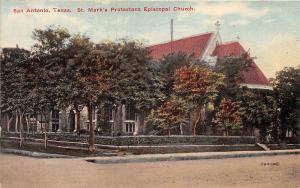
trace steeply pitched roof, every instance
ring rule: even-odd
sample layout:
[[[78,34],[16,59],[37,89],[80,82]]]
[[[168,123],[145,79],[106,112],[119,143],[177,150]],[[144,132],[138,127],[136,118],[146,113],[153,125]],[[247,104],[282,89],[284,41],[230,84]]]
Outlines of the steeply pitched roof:
[[[250,67],[246,70],[242,72],[243,77],[246,84],[266,85],[269,85],[269,83],[266,77],[265,76],[256,64],[257,63],[253,62]],[[221,58],[227,56],[237,56],[241,55],[246,52],[239,42],[229,42],[231,43],[227,43],[219,45],[216,47],[212,54],[214,56],[218,56],[216,57]]]
[[[235,42],[229,42],[231,43],[227,43],[219,45],[215,48],[212,54],[212,56],[216,56],[220,58],[227,56],[238,56],[244,53],[246,53],[245,52],[244,48],[239,44],[241,43]]]
[[[243,78],[244,78],[244,82],[247,84],[265,85],[269,85],[268,79],[265,76],[256,64],[256,63],[253,62],[251,65],[251,67],[247,69],[248,70],[242,72]]]
[[[193,36],[176,40],[175,39],[172,43],[173,53],[183,52],[188,55],[193,54],[195,58],[199,58],[204,52],[212,35],[213,35],[213,32],[208,32],[210,33],[206,33]],[[163,43],[155,45],[149,46],[148,48],[153,59],[161,59],[166,55],[170,53],[171,53],[171,42],[166,42],[168,43]]]
[[[201,58],[208,45],[210,40],[214,33],[210,32],[206,33],[184,38],[173,41],[172,46],[174,53],[183,52],[188,55],[193,54],[196,59]],[[228,56],[238,56],[246,52],[239,42],[228,42],[230,43],[225,43],[217,46],[211,55],[220,58]],[[242,72],[245,84],[264,85],[270,85],[267,79],[257,65],[253,62],[251,66],[248,70]],[[171,42],[167,42],[159,44],[150,46],[148,48],[153,59],[161,59],[165,56],[171,53]]]

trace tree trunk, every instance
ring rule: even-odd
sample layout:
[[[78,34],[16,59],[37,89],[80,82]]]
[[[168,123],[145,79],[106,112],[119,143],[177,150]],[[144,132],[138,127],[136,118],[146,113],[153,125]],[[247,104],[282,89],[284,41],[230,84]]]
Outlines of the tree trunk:
[[[42,130],[43,132],[41,133],[44,133],[44,149],[47,150],[47,136],[46,123],[45,124],[44,122],[44,126],[43,127],[41,123]],[[41,116],[41,121],[42,123],[44,112],[45,111],[42,111]],[[46,117],[45,115],[45,123],[46,122]]]
[[[26,118],[26,123],[27,127],[26,125],[27,129],[27,134],[31,133],[30,132],[30,128],[29,127],[30,125],[29,120],[27,115]]]
[[[90,103],[88,106],[88,113],[89,129],[89,137],[88,142],[89,146],[88,149],[90,153],[93,153],[95,151],[94,140],[94,128],[92,120],[93,120],[92,116],[93,110],[92,106]]]
[[[197,118],[193,125],[192,124],[193,128],[193,133],[194,137],[196,134],[196,130],[197,126],[201,119],[201,107],[198,107],[196,113],[197,114],[196,118]]]
[[[44,133],[44,149],[47,150],[47,135],[45,130]]]
[[[183,135],[184,134],[183,131],[183,124],[180,124],[180,134]]]
[[[118,135],[117,136],[122,132],[123,126],[123,105],[121,104],[117,106],[116,106],[115,110],[114,119],[112,125],[113,123],[112,128],[113,128],[112,131],[112,136]]]
[[[41,112],[41,121],[40,126],[41,124],[41,129],[42,133],[44,133],[43,122],[43,112]]]
[[[119,110],[118,112],[118,107],[117,105],[115,109],[113,108],[114,113],[113,114],[113,123],[111,123],[111,131],[110,129],[111,133],[111,136],[114,136],[115,134],[116,127],[118,114]]]
[[[34,121],[32,131],[32,132],[34,136],[37,130],[38,130],[38,126],[37,122],[38,118],[37,114],[33,114],[35,115],[32,117],[34,117]]]
[[[76,116],[76,132],[79,137],[80,135],[80,111],[77,106],[76,108],[75,106]]]
[[[18,113],[16,111],[16,117],[15,128],[15,132],[18,132],[18,122],[19,118],[18,117]]]
[[[7,115],[7,132],[10,132],[10,126],[13,119],[13,116],[9,117],[9,115]]]
[[[20,142],[20,148],[24,147],[23,146],[23,134],[22,136],[23,128],[23,114],[25,114],[20,112],[22,111],[19,111],[19,115],[20,121],[19,119],[20,124],[19,128]]]
[[[9,124],[8,126],[9,119],[9,115],[7,113],[6,118],[6,122],[5,120],[6,126],[6,131],[9,132]]]
[[[45,132],[49,131],[49,127],[50,121],[49,111],[45,111],[47,112],[43,111],[45,112],[43,113],[45,121],[44,126]],[[48,115],[49,116],[46,115],[47,113]]]

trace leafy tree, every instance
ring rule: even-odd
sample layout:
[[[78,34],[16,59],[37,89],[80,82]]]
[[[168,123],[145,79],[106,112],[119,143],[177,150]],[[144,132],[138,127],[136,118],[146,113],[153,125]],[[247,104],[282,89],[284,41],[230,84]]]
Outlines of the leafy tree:
[[[33,39],[36,41],[32,48],[32,57],[31,61],[33,62],[37,69],[37,73],[35,77],[35,86],[34,91],[36,99],[39,101],[37,106],[40,110],[41,114],[45,113],[45,112],[60,108],[64,102],[62,102],[62,96],[66,96],[68,92],[67,88],[63,86],[65,86],[65,76],[67,63],[69,58],[68,47],[68,41],[71,36],[65,28],[58,26],[48,26],[45,30],[39,29],[35,29],[33,33]]]
[[[243,109],[241,109],[240,104],[236,102],[233,102],[229,100],[223,99],[220,104],[219,109],[219,110],[216,114],[215,123],[222,127],[222,128],[224,131],[226,136],[229,136],[229,131],[233,129],[239,129],[243,127],[242,117],[243,113]]]
[[[287,131],[291,131],[294,136],[298,136],[299,135],[299,131],[297,128],[297,98],[299,98],[300,88],[300,68],[299,66],[297,67],[287,67],[280,71],[276,73],[276,77],[273,81],[273,84],[275,96],[280,109],[280,114],[279,114],[281,122],[281,137],[283,140],[286,136]]]
[[[60,102],[59,106],[67,106],[72,105],[76,112],[76,131],[79,136],[80,134],[80,110],[82,109],[79,107],[84,105],[85,97],[85,92],[82,92],[83,87],[78,81],[77,77],[79,73],[81,63],[78,59],[88,55],[92,51],[93,47],[93,44],[86,35],[76,34],[69,39],[67,50],[69,54],[69,58],[66,66],[64,70],[63,82],[60,83],[61,90],[65,91],[61,93],[59,102]]]
[[[178,69],[175,74],[175,79],[174,90],[178,96],[182,97],[188,104],[190,110],[193,112],[192,123],[193,134],[195,135],[197,126],[201,120],[202,116],[202,111],[204,104],[205,104],[213,100],[217,97],[219,88],[223,85],[223,75],[214,72],[208,68],[196,65],[192,66],[185,66]]]
[[[186,110],[187,110],[184,103],[185,102],[178,98],[174,98],[172,99],[167,101],[161,106],[155,110],[152,110],[150,115],[147,118],[147,123],[151,123],[155,127],[161,128],[159,129],[167,130],[170,137],[171,133],[172,128],[173,129],[177,129],[184,123],[185,119]]]
[[[152,62],[148,52],[142,43],[138,41],[132,41],[122,40],[117,43],[110,42],[97,45],[100,50],[104,51],[108,58],[113,60],[116,63],[110,74],[111,74],[110,84],[112,86],[109,93],[104,98],[116,105],[117,112],[121,109],[121,105],[126,104],[130,104],[134,105],[138,112],[142,115],[144,115],[159,103],[161,103],[164,97],[163,93],[161,92],[162,84],[159,78],[158,72],[155,66]],[[114,126],[119,127],[121,122],[115,115],[114,122]]]
[[[181,52],[180,52],[176,54],[175,53],[169,54],[163,58],[160,62],[156,62],[161,66],[159,66],[160,78],[162,80],[163,84],[163,91],[165,95],[169,98],[174,92],[173,90],[175,78],[174,79],[175,71],[178,69],[183,66],[186,66],[192,64],[193,60],[192,61],[192,56],[188,56],[185,54]]]
[[[245,87],[240,97],[236,100],[240,101],[241,105],[245,110],[245,112],[242,117],[243,123],[253,135],[253,128],[259,129],[260,133],[260,137],[262,141],[277,141],[279,124],[280,122],[278,118],[279,108],[277,103],[271,91],[265,90],[260,90],[246,89]]]
[[[15,125],[15,132],[18,132],[18,128],[19,126],[20,138],[20,144],[22,147],[22,134],[24,127],[24,116],[32,112],[33,108],[34,99],[32,94],[33,82],[32,78],[33,74],[32,70],[33,68],[30,61],[30,52],[26,50],[18,48],[4,48],[2,53],[1,62],[1,112],[6,113],[8,121],[6,129],[9,131],[12,114],[14,113],[16,118]],[[28,123],[27,128],[28,130]]]
[[[36,79],[36,86],[35,90],[36,96],[40,101],[39,106],[41,112],[51,110],[65,108],[71,105],[75,109],[77,121],[76,130],[78,135],[80,132],[80,105],[84,104],[85,92],[82,91],[83,87],[77,78],[77,74],[80,69],[81,64],[75,59],[81,58],[91,52],[94,44],[84,35],[76,34],[72,36],[69,33],[65,28],[58,26],[50,26],[43,30],[37,28],[32,35],[36,42],[33,47],[33,60],[38,68],[38,73]]]
[[[158,76],[157,71],[152,63],[149,53],[142,43],[138,41],[128,41],[124,40],[119,44],[121,47],[118,53],[118,66],[114,74],[117,81],[116,85],[117,97],[119,101],[123,102],[128,101],[131,103],[135,104],[138,109],[151,109],[158,102],[164,97],[160,90],[162,86]]]
[[[243,71],[247,71],[248,68],[250,68],[253,61],[249,54],[245,53],[240,56],[230,56],[218,59],[215,67],[214,68],[215,71],[224,75],[224,87],[220,90],[222,90],[219,100],[220,103],[221,99],[222,98],[226,98],[233,99],[237,97],[241,91],[241,87],[240,84],[243,83],[244,79],[242,75]]]
[[[30,52],[26,50],[18,48],[3,48],[3,57],[1,60],[1,100],[2,98],[1,108],[3,112],[11,112],[16,111],[16,116],[20,116],[21,120],[25,112],[30,110],[32,100],[31,93],[30,89],[32,84],[30,79],[31,79],[29,70],[31,66],[29,60],[30,56]],[[19,130],[15,129],[16,133]]]
[[[245,108],[242,103],[240,98],[243,94],[246,88],[241,86],[240,84],[244,82],[243,73],[245,70],[246,72],[248,68],[251,68],[251,64],[254,62],[248,53],[245,53],[239,56],[229,56],[221,58],[218,59],[216,65],[213,69],[216,72],[224,75],[224,84],[220,89],[219,95],[217,96],[213,102],[214,106],[214,111],[213,109],[212,114],[211,118],[213,118],[221,120],[217,117],[222,114],[222,108],[220,108],[221,102],[224,101],[230,101],[237,104],[241,105],[240,108]],[[214,121],[212,121],[212,124],[214,124]],[[243,121],[244,125],[245,121]]]
[[[89,130],[89,151],[93,153],[95,149],[94,144],[94,126],[92,120],[92,114],[95,106],[99,104],[103,98],[107,93],[110,93],[113,85],[111,84],[112,78],[112,69],[113,71],[116,64],[116,62],[106,56],[105,52],[97,49],[93,49],[93,50],[81,57],[76,59],[80,65],[78,71],[76,75],[77,81],[83,88],[82,88],[81,92],[83,92],[85,97],[83,103],[87,106],[88,110]]]

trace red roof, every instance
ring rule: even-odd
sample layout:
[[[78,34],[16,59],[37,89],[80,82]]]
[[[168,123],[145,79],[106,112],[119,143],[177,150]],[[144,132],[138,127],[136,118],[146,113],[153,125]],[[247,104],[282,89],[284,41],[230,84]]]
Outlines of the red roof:
[[[256,63],[253,62],[248,70],[242,72],[243,77],[246,84],[250,84],[265,85],[269,85],[268,79],[267,79],[263,73],[256,64]]]
[[[245,71],[242,72],[243,77],[246,84],[269,85],[269,83],[265,76],[256,64],[256,63],[253,62],[249,68]],[[227,56],[237,56],[241,55],[246,52],[239,42],[230,42],[232,43],[228,43],[217,46],[213,52],[212,55],[217,57],[220,58]]]
[[[245,51],[243,47],[237,42],[229,42],[231,43],[222,44],[217,46],[213,52],[212,55],[221,58],[227,56],[238,56],[244,53],[245,53]]]
[[[201,58],[201,57],[208,45],[209,41],[213,34],[213,32],[209,32],[211,33],[207,33],[189,37],[176,40],[172,42],[173,53],[183,52],[186,54],[193,54],[196,59]],[[237,56],[241,55],[246,52],[239,42],[232,42],[219,45],[213,50],[212,56],[216,56],[220,58],[227,56]],[[245,84],[269,85],[267,78],[264,75],[257,65],[254,62],[248,70],[242,72]],[[159,44],[150,46],[148,48],[153,59],[161,59],[165,56],[171,53],[171,42],[167,42]]]
[[[189,37],[180,39],[178,40],[174,40],[172,43],[173,52],[175,53],[182,52],[189,55],[193,54],[195,58],[197,58],[201,56],[206,48],[211,37],[213,33],[211,32],[207,33]],[[149,50],[152,57],[152,58],[157,59],[161,59],[166,55],[167,55],[172,52],[171,51],[171,42],[166,42],[168,43],[163,43],[151,46],[148,47]]]

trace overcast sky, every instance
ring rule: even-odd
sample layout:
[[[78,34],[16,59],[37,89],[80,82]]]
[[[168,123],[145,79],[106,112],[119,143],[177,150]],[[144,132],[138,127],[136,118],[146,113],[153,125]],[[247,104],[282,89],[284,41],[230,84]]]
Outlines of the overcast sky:
[[[239,40],[246,50],[250,49],[251,55],[256,58],[256,62],[267,77],[273,77],[276,71],[280,70],[285,66],[296,66],[300,64],[300,26],[299,22],[300,14],[300,2],[211,2],[179,1],[175,2],[167,1],[162,2],[152,1],[106,1],[92,0],[88,1],[62,0],[58,1],[28,0],[27,1],[13,0],[8,1],[0,0],[1,11],[0,34],[0,47],[13,47],[17,44],[21,47],[29,49],[33,43],[32,36],[32,32],[34,28],[44,28],[48,25],[54,24],[64,26],[72,33],[84,33],[91,38],[92,41],[99,42],[106,39],[113,40],[126,37],[132,39],[144,40],[148,44],[154,44],[160,42],[170,40],[170,19],[174,18],[174,39],[210,31],[215,31],[215,27],[214,23],[219,20],[221,24],[221,35],[223,42],[235,40],[239,37]],[[106,13],[77,13],[76,8],[88,8],[135,7],[146,7],[187,7],[191,6],[196,10],[191,12],[150,13],[140,12]],[[18,8],[47,8],[51,9],[55,7],[60,8],[68,8],[72,9],[73,13],[32,13],[14,14],[11,9]]]

